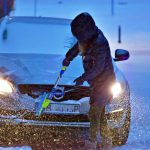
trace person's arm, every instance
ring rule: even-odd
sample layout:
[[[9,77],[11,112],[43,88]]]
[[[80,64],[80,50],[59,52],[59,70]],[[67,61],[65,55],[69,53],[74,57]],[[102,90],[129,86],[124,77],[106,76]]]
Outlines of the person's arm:
[[[93,56],[93,62],[94,64],[92,69],[87,72],[83,74],[82,75],[83,80],[85,81],[89,80],[93,80],[95,77],[103,72],[104,68],[106,55],[106,51],[102,50],[99,50],[95,52]]]
[[[69,66],[70,62],[79,54],[78,43],[77,43],[70,49],[68,49],[70,50],[66,53],[65,58],[62,63],[63,66]]]
[[[70,49],[69,50],[66,54],[66,57],[68,61],[72,61],[79,53],[78,43],[77,43]]]

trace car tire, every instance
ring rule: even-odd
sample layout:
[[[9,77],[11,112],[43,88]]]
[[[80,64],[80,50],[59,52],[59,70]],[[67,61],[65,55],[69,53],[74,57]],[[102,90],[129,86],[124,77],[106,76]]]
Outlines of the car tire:
[[[106,123],[108,121],[104,120],[104,124],[102,124],[100,128],[101,132],[101,136],[105,135],[105,131],[109,131],[109,130],[111,131],[112,139],[112,144],[115,146],[119,146],[124,145],[127,141],[129,134],[130,128],[131,112],[131,107],[129,106],[127,111],[127,115],[125,121],[125,122],[122,127],[113,129],[111,129],[107,126],[109,125]],[[109,128],[109,129],[108,130],[105,128]]]

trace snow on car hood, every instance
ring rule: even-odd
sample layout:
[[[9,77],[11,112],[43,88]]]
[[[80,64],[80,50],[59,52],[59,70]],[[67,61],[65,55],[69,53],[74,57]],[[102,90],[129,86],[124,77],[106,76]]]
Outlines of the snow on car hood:
[[[62,63],[62,61],[64,57],[63,55],[59,55],[41,54],[0,54],[0,76],[9,76],[12,80],[18,84],[54,84],[57,77],[60,71]],[[67,69],[60,83],[61,84],[65,84],[69,85],[73,84],[73,80],[77,77],[79,76],[83,73],[83,69],[81,61],[81,60],[82,59],[77,57],[71,64]]]

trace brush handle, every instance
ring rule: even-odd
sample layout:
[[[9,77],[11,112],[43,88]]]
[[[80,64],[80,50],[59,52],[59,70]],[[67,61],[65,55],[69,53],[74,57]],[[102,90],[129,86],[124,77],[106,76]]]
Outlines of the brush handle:
[[[62,77],[62,76],[66,70],[67,67],[65,66],[63,66],[58,77],[57,78],[57,79],[53,88],[56,88],[59,82],[59,81]]]

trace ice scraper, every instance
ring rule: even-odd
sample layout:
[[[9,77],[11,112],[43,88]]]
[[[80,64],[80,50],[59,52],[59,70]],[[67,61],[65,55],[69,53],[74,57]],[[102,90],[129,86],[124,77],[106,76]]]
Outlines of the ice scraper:
[[[45,109],[49,106],[50,102],[53,98],[55,94],[56,89],[59,82],[59,81],[64,73],[67,67],[65,66],[63,66],[58,76],[53,88],[52,88],[51,92],[47,93],[44,93],[42,97],[41,96],[39,100],[36,104],[36,108],[35,106],[36,112],[36,116],[40,116],[44,110]]]

